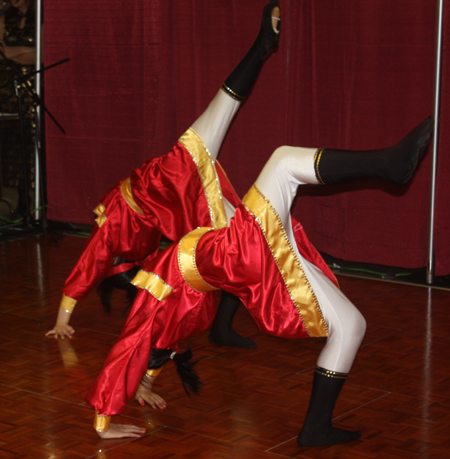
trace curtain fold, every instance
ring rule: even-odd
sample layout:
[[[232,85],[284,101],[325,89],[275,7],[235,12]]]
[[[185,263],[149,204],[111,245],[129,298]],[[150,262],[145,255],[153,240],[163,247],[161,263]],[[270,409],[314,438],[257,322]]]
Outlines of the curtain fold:
[[[205,108],[227,76],[243,56],[258,33],[263,3],[259,0],[237,1],[184,0],[153,0],[147,3],[118,0],[74,1],[45,0],[44,53],[46,65],[69,56],[72,61],[45,74],[46,104],[68,133],[63,136],[49,120],[47,124],[47,172],[50,220],[93,223],[93,209],[107,190],[148,158],[162,156]],[[279,48],[264,65],[251,95],[242,107],[227,136],[219,158],[238,193],[243,196],[274,149],[281,144],[358,149],[380,148],[396,142],[433,111],[436,4],[423,0],[345,0],[303,1],[281,0],[282,32]],[[427,254],[431,148],[427,153],[411,183],[400,187],[373,180],[329,187],[302,187],[293,209],[294,216],[301,221],[318,250],[347,260],[413,268],[425,266]],[[445,29],[441,131],[436,216],[436,275],[450,274],[449,214],[447,207],[450,189],[446,178],[450,169],[448,128],[448,26]]]

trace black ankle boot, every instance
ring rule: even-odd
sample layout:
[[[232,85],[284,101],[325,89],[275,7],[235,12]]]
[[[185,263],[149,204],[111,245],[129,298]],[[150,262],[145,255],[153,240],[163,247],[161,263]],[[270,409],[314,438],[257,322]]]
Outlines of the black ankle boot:
[[[359,151],[354,151],[327,149],[321,149],[317,150],[314,163],[317,181],[322,184],[328,184],[357,178],[372,177],[384,178],[398,184],[404,184],[410,179],[420,160],[431,138],[434,124],[433,118],[429,117],[421,123],[399,142],[392,146],[381,150]]]
[[[256,343],[250,339],[241,336],[232,329],[232,323],[236,312],[240,304],[240,300],[236,296],[224,291],[222,295],[210,333],[209,337],[209,341],[214,344],[231,346],[245,348],[253,348],[257,347]]]
[[[279,8],[278,0],[271,0],[264,8],[263,13],[261,27],[258,35],[253,45],[243,59],[222,85],[222,89],[230,96],[235,99],[241,101],[245,99],[249,93],[253,84],[256,79],[266,57],[274,47],[278,46],[280,26],[280,20],[278,24],[277,32],[274,31],[272,24],[272,12],[275,8]]]
[[[332,415],[336,401],[348,375],[343,373],[334,372],[317,367],[315,372],[312,392],[309,407],[303,427],[297,438],[297,443],[301,446],[316,446],[343,443],[361,438],[361,432],[357,431],[348,431],[332,427]]]

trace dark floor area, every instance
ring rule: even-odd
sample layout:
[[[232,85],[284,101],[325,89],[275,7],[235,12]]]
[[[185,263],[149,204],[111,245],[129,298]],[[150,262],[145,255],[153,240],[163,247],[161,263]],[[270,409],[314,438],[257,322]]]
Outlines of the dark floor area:
[[[155,391],[168,402],[166,410],[154,410],[131,399],[117,422],[145,427],[147,432],[139,439],[100,440],[92,427],[93,409],[83,401],[124,323],[121,297],[115,297],[113,315],[104,315],[95,291],[78,304],[70,321],[76,332],[72,340],[47,339],[44,335],[54,325],[59,306],[62,286],[85,243],[84,237],[63,235],[57,244],[49,237],[30,237],[0,244],[0,349],[0,457],[15,459],[125,459],[142,458],[163,459],[269,459],[286,458],[319,459],[440,459],[450,457],[449,347],[450,292],[440,289],[338,275],[341,288],[367,319],[368,329],[350,375],[337,402],[333,421],[336,427],[362,430],[362,439],[339,445],[302,448],[295,442],[307,409],[316,359],[323,346],[323,339],[286,340],[261,333],[245,308],[239,308],[234,321],[234,330],[258,343],[257,349],[242,349],[213,345],[208,340],[208,329],[179,344],[182,351],[191,346],[198,363],[196,367],[204,385],[199,396],[187,397],[173,365],[167,364],[155,384]]]

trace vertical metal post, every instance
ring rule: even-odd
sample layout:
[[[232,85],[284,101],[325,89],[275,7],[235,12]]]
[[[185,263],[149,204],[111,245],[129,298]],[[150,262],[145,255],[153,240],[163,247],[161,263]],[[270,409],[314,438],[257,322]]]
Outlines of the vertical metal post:
[[[43,186],[40,179],[41,169],[40,157],[41,135],[41,105],[37,106],[35,114],[35,121],[36,131],[35,135],[36,139],[35,146],[35,209],[40,209],[38,208],[46,203],[40,201],[41,193],[41,186]],[[36,0],[36,71],[39,72],[41,70],[42,62],[42,0]],[[41,73],[36,73],[35,82],[35,90],[38,97],[41,98]],[[34,217],[35,220],[39,220],[41,212],[37,210]]]
[[[434,224],[435,210],[436,188],[437,165],[439,141],[439,125],[440,103],[441,84],[442,62],[443,21],[443,0],[438,0],[437,30],[436,39],[436,53],[435,76],[434,118],[435,122],[434,131],[432,156],[430,202],[429,231],[428,262],[427,267],[426,278],[427,284],[432,284],[434,279],[435,264],[434,245]]]

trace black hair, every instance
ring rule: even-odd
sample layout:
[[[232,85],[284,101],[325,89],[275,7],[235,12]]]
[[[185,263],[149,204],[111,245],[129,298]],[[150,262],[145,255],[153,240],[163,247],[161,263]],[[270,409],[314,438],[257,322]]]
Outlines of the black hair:
[[[127,304],[124,312],[126,312],[132,304],[137,293],[137,289],[131,282],[141,268],[141,267],[137,265],[128,270],[103,279],[97,287],[97,291],[104,309],[108,313],[110,313],[112,309],[111,301],[115,289],[123,290],[126,292]],[[117,257],[115,265],[130,262],[120,257]]]
[[[182,353],[176,353],[174,349],[170,348],[166,349],[160,349],[152,348],[151,350],[148,367],[150,369],[155,369],[160,368],[171,358],[175,364],[177,372],[179,376],[186,394],[190,396],[190,391],[197,395],[203,384],[200,380],[194,368],[197,362],[191,362],[193,355],[191,347],[189,346],[188,350]]]

